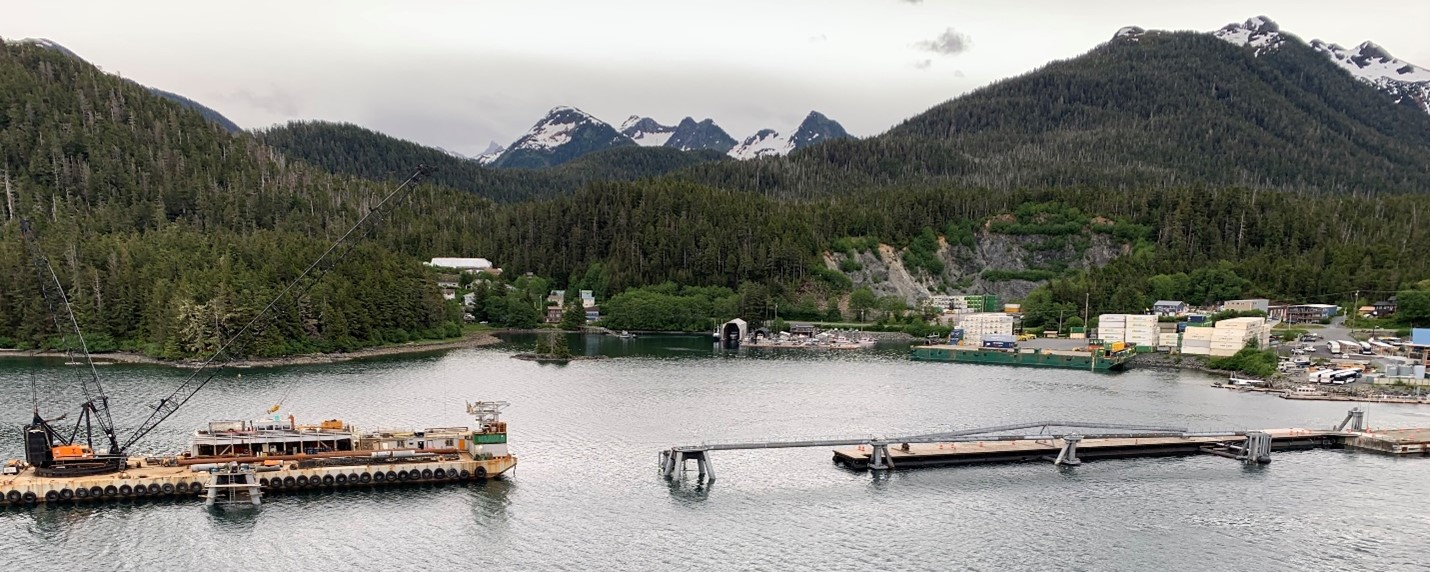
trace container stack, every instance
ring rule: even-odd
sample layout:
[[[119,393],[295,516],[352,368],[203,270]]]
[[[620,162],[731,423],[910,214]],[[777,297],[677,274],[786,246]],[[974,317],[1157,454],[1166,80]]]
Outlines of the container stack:
[[[1104,314],[1099,316],[1098,334],[1100,339],[1107,341],[1122,341],[1145,350],[1157,345],[1159,332],[1157,319],[1156,315]]]
[[[963,331],[965,344],[981,347],[984,336],[989,335],[1013,335],[1014,317],[1003,313],[974,313],[962,316],[959,326]]]
[[[980,347],[988,349],[1016,349],[1017,341],[1016,337],[1010,334],[986,334],[982,336]]]
[[[1181,336],[1180,352],[1184,354],[1209,356],[1210,352],[1211,340],[1215,332],[1215,328],[1198,326],[1186,327]]]
[[[1261,348],[1268,347],[1270,333],[1265,318],[1254,317],[1228,319],[1217,322],[1214,327],[1187,327],[1182,335],[1181,353],[1195,355],[1206,355],[1216,357],[1227,357],[1235,354],[1253,341]]]
[[[1162,333],[1158,335],[1158,341],[1157,346],[1161,352],[1178,347],[1180,343],[1179,334],[1173,332],[1171,333]]]

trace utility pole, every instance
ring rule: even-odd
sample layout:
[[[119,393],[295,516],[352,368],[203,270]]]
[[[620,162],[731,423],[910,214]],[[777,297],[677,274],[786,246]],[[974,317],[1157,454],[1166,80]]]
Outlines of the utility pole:
[[[1089,327],[1089,322],[1090,318],[1089,314],[1090,300],[1090,290],[1085,293],[1084,322],[1084,327],[1085,329]]]
[[[1359,295],[1360,291],[1358,288],[1355,292],[1348,317],[1348,321],[1353,319],[1358,313]],[[1352,338],[1354,340],[1353,332],[1354,334],[1354,328],[1352,324],[1351,328]]]

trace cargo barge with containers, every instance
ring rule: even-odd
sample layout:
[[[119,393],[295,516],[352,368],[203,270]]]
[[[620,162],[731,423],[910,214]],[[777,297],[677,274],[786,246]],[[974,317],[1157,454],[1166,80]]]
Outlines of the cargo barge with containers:
[[[1077,369],[1092,371],[1120,371],[1126,369],[1135,352],[1132,347],[1117,342],[1106,348],[1094,346],[1073,350],[1009,347],[981,347],[947,344],[916,346],[911,349],[911,359],[919,361],[949,362]]]
[[[222,503],[259,504],[262,496],[277,493],[346,488],[362,488],[420,483],[464,482],[498,477],[514,468],[518,459],[508,450],[506,423],[499,418],[505,402],[469,402],[466,410],[476,418],[477,427],[445,427],[421,429],[359,431],[339,420],[328,420],[316,425],[297,425],[293,418],[271,418],[255,421],[215,421],[194,433],[188,451],[172,456],[146,457],[132,456],[114,460],[114,471],[65,473],[63,467],[110,460],[84,446],[75,444],[72,458],[57,459],[44,423],[29,426],[26,437],[27,459],[6,462],[0,475],[0,504],[27,505],[173,497],[204,498],[210,505]]]

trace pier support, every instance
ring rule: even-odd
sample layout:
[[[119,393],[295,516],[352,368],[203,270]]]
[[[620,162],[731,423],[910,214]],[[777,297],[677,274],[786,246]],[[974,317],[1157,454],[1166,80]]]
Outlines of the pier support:
[[[1082,463],[1076,456],[1077,444],[1082,440],[1082,436],[1078,435],[1068,435],[1063,438],[1064,444],[1054,462],[1055,465],[1066,466],[1076,466]]]
[[[687,460],[695,460],[697,464],[697,479],[703,479],[709,482],[713,482],[715,475],[708,450],[683,451],[673,449],[661,452],[660,459],[662,475],[667,478],[674,478],[679,473],[684,473],[687,469]]]
[[[890,470],[894,468],[894,464],[890,456],[887,442],[871,444],[871,453],[868,467],[872,470]]]
[[[1346,418],[1335,428],[1336,432],[1348,429],[1355,432],[1363,432],[1365,429],[1365,411],[1358,406],[1348,411]]]
[[[1246,441],[1244,451],[1243,461],[1248,464],[1253,463],[1265,464],[1271,462],[1270,452],[1272,440],[1270,434],[1259,431],[1250,431],[1246,433]]]

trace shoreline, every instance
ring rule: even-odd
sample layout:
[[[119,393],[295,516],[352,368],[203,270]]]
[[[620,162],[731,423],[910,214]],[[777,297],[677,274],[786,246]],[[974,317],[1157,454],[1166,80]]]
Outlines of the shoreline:
[[[426,342],[411,342],[402,345],[371,347],[350,352],[306,354],[269,358],[252,358],[227,362],[221,365],[231,368],[279,367],[329,364],[368,358],[398,355],[416,354],[467,348],[481,347],[502,343],[496,335],[499,331],[486,332],[475,332],[458,339]],[[118,364],[156,365],[184,369],[196,369],[204,362],[195,360],[164,360],[130,352],[114,352],[90,356],[96,366]],[[36,358],[64,358],[68,354],[51,351],[35,352],[31,351],[0,351],[0,359],[11,357]]]

